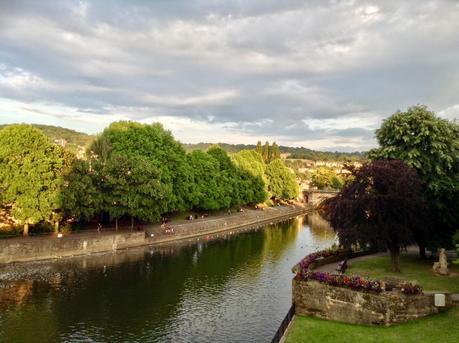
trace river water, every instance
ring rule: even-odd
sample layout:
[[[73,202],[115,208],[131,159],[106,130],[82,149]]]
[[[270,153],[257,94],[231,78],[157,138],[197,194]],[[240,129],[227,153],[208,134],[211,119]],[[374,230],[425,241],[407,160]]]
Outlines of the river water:
[[[30,264],[7,265],[0,268],[0,342],[270,342],[291,304],[291,267],[308,253],[328,247],[335,241],[335,234],[323,219],[314,214],[295,218],[286,222],[267,226],[256,230],[221,235],[215,240],[204,238],[179,245],[157,248],[142,248],[109,254]]]

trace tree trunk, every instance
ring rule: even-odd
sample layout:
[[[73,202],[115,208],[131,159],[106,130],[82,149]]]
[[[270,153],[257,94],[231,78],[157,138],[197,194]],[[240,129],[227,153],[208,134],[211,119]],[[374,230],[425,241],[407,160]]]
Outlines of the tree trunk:
[[[131,217],[131,232],[134,228],[134,217]]]
[[[391,259],[392,271],[397,273],[400,272],[400,249],[393,249],[391,250],[390,251]]]
[[[421,259],[425,260],[427,258],[426,255],[426,248],[423,244],[419,244],[419,255]]]
[[[23,230],[23,236],[28,236],[29,234],[29,224],[27,221],[24,225]]]
[[[54,232],[57,234],[59,231],[59,221],[56,221],[54,227]]]
[[[115,230],[118,231],[118,218],[115,218]]]

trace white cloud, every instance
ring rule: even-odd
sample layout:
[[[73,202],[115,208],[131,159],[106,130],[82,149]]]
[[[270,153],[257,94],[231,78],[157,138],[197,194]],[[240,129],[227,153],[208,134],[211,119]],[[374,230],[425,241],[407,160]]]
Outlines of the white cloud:
[[[459,89],[459,7],[452,1],[420,2],[416,1],[321,1],[313,2],[264,0],[247,2],[235,2],[204,0],[183,2],[178,6],[170,2],[152,3],[142,1],[101,3],[96,1],[53,1],[17,2],[0,2],[0,97],[2,105],[0,122],[10,122],[12,110],[20,118],[59,124],[92,131],[115,119],[154,120],[161,117],[171,123],[177,117],[177,132],[190,140],[219,140],[220,136],[231,141],[260,138],[318,147],[346,149],[364,149],[376,143],[368,132],[378,126],[382,118],[415,103],[425,103],[447,118],[457,118],[457,97]]]

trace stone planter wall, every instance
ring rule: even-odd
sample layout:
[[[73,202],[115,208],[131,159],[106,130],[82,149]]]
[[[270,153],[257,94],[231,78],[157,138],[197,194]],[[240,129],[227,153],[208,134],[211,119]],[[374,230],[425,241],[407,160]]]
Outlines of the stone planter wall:
[[[325,319],[355,324],[380,325],[389,325],[402,322],[437,313],[443,309],[434,306],[434,293],[427,293],[420,295],[406,295],[398,291],[387,291],[379,293],[356,291],[342,287],[337,287],[310,280],[305,281],[294,277],[292,287],[292,299],[296,309],[296,314],[313,316]],[[452,306],[452,299],[450,294],[446,294],[446,308]]]

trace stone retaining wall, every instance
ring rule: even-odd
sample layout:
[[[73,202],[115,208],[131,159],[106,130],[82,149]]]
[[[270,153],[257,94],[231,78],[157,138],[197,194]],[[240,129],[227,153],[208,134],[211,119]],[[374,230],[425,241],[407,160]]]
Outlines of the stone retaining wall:
[[[179,224],[173,224],[174,234],[166,234],[158,226],[147,228],[146,232],[113,232],[103,231],[99,233],[76,233],[59,238],[55,236],[33,237],[20,237],[8,239],[0,239],[0,263],[22,262],[58,258],[105,252],[134,247],[167,243],[217,232],[264,225],[274,222],[282,221],[305,212],[303,208],[292,206],[284,206],[276,208],[269,208],[263,211],[259,210],[249,210],[243,213],[235,213],[227,217],[214,218],[207,218]]]
[[[292,300],[296,309],[296,314],[313,316],[325,319],[355,324],[380,325],[388,325],[399,323],[440,312],[443,308],[435,307],[434,302],[434,293],[430,292],[420,295],[407,295],[397,291],[386,291],[379,293],[356,291],[342,287],[337,287],[311,280],[305,281],[295,277],[292,284]],[[450,294],[446,293],[446,308],[452,306],[452,299]]]
[[[154,234],[148,238],[152,242],[160,243],[215,233],[243,228],[248,228],[260,226],[285,220],[304,213],[305,209],[293,206],[282,206],[278,207],[268,208],[264,210],[248,210],[244,212],[231,215],[227,217],[221,217],[214,219],[199,219],[180,224],[172,224],[171,226],[174,230],[173,234],[164,232],[159,226],[148,230],[149,235]]]
[[[142,232],[114,233],[108,232],[94,235],[80,234],[69,235],[61,238],[54,236],[6,239],[0,240],[0,263],[21,262],[57,258],[101,252],[111,251],[145,244],[145,234]]]

